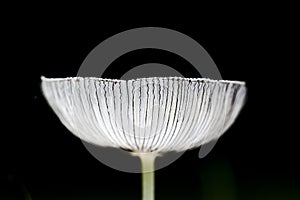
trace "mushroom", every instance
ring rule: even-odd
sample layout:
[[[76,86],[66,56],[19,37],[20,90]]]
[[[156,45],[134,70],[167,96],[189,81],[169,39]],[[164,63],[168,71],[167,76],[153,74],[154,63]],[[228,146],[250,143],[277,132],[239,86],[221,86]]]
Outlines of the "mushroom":
[[[98,146],[119,148],[129,150],[131,154],[140,158],[142,164],[143,182],[143,200],[154,200],[154,162],[156,157],[170,151],[175,151],[179,152],[198,147],[220,137],[230,126],[234,122],[244,103],[246,92],[245,82],[238,81],[216,80],[201,78],[161,77],[141,78],[130,80],[124,80],[97,78],[92,77],[48,78],[42,77],[42,90],[49,104],[61,121],[74,135],[87,142]]]

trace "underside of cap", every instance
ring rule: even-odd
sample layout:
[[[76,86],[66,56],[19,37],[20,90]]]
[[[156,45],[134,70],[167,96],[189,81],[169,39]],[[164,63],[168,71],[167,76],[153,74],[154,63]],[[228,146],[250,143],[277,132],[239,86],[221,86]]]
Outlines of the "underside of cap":
[[[245,83],[238,81],[215,80],[200,78],[163,77],[141,78],[129,80],[107,79],[91,77],[47,78],[41,76],[43,92],[50,105],[61,121],[73,134],[85,141],[96,145],[128,149],[134,152],[155,152],[182,151],[197,147],[221,136],[232,124],[243,106],[246,93]]]

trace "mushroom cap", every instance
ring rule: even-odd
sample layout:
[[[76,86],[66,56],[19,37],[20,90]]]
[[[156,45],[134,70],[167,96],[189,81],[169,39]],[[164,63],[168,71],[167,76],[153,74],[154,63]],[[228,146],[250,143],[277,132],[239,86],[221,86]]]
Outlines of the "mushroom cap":
[[[183,151],[194,148],[218,138],[227,130],[234,121],[243,106],[246,94],[245,83],[240,81],[214,80],[202,78],[160,77],[143,78],[128,80],[107,79],[90,77],[50,78],[42,77],[42,91],[49,104],[64,125],[75,135],[85,141],[99,146],[120,148],[134,152],[156,152],[160,153],[172,151]]]

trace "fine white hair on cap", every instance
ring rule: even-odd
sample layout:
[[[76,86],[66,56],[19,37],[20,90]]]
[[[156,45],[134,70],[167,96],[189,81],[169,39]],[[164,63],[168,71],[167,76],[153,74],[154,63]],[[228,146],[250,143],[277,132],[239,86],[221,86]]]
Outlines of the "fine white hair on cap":
[[[121,148],[137,153],[152,152],[162,153],[172,151],[183,151],[194,148],[220,137],[230,126],[234,122],[244,103],[246,92],[245,82],[236,81],[215,80],[200,78],[158,77],[126,80],[95,78],[91,77],[49,78],[42,77],[42,91],[48,102],[63,124],[75,135],[85,141],[99,146]]]

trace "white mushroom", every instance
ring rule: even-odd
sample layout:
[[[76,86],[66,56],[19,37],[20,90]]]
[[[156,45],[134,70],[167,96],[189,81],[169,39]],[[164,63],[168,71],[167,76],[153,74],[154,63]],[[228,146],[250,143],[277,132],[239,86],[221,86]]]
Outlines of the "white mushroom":
[[[172,151],[183,151],[194,148],[218,138],[227,130],[234,121],[243,105],[246,93],[245,83],[238,81],[215,80],[199,78],[190,78],[168,77],[142,78],[131,80],[124,80],[93,78],[84,78],[78,77],[49,79],[42,76],[42,90],[48,102],[61,121],[71,132],[84,141],[100,146],[126,149],[141,158],[143,170],[143,200],[154,199],[154,180],[154,160],[157,155]]]

